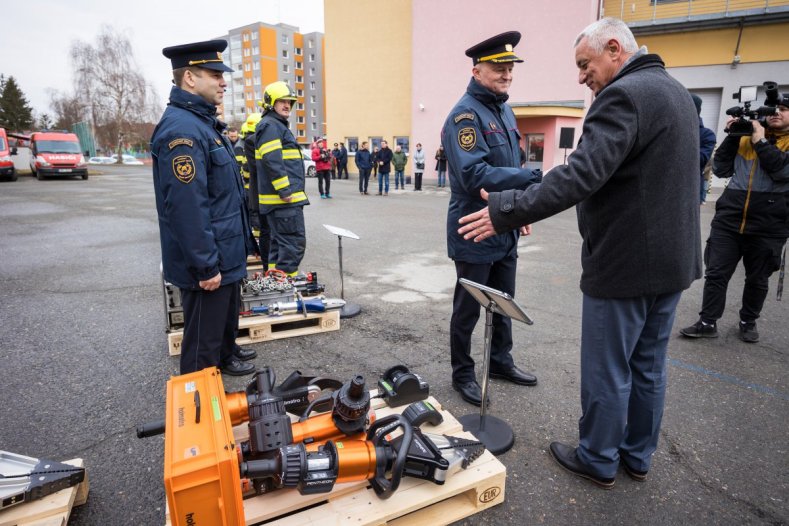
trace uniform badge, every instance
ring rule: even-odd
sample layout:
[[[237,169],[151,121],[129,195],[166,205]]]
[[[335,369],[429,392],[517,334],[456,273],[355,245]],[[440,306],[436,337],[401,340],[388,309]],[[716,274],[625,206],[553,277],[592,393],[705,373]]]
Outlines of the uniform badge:
[[[193,147],[193,142],[191,139],[183,138],[179,138],[172,141],[168,144],[169,149],[171,150],[177,146],[182,145],[188,146],[189,147]]]
[[[491,121],[489,124],[490,129],[494,131],[498,130],[497,129],[497,127],[495,123]]]
[[[216,143],[216,144],[221,146],[223,144],[221,140],[220,139],[215,137],[214,139]]]
[[[461,113],[454,116],[454,121],[456,124],[460,121],[465,119],[472,120],[472,122],[475,118],[475,114],[468,112],[466,113]]]
[[[187,155],[182,155],[174,158],[172,162],[173,166],[173,172],[178,180],[184,183],[189,183],[194,179],[195,173],[195,166],[192,157]]]
[[[458,144],[464,151],[469,151],[475,147],[476,143],[476,132],[475,128],[471,127],[466,127],[459,130],[458,135]]]

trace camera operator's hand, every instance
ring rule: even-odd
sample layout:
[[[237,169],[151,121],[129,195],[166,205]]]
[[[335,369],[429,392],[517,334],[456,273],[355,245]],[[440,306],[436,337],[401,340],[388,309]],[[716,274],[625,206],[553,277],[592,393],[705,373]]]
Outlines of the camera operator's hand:
[[[753,120],[752,123],[753,128],[753,132],[751,135],[751,140],[752,144],[758,143],[761,139],[765,138],[765,131],[763,126],[757,120]]]
[[[726,124],[724,129],[727,133],[729,131],[732,124],[733,123],[738,120],[736,117],[731,117],[731,116],[727,118]]]

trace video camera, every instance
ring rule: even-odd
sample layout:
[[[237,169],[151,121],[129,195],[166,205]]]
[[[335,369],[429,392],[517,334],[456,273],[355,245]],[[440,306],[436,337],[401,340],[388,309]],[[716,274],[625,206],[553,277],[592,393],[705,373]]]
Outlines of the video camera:
[[[755,110],[751,110],[750,106],[751,102],[755,102],[757,99],[758,86],[742,86],[737,93],[733,93],[733,98],[742,104],[742,106],[736,106],[726,110],[726,114],[737,118],[729,126],[726,132],[731,136],[739,137],[752,135],[753,131],[753,127],[752,120],[758,120],[762,126],[766,126],[766,118],[777,113],[777,107],[781,99],[779,96],[777,83],[771,81],[767,81],[763,83],[766,95],[764,105]]]

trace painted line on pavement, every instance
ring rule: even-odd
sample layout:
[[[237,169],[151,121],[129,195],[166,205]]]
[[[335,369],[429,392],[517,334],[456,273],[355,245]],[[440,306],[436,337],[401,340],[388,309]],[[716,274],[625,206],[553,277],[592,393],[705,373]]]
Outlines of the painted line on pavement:
[[[686,363],[676,359],[669,358],[668,362],[670,365],[710,376],[719,380],[761,393],[773,396],[789,401],[789,393],[784,393],[772,388],[748,382],[737,377],[721,373],[695,365]]]

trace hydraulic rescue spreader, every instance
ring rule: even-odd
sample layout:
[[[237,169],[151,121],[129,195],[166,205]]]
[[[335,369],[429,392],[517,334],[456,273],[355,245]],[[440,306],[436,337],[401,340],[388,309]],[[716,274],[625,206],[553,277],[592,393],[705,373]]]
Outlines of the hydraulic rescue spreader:
[[[338,483],[368,480],[379,498],[386,498],[396,490],[403,476],[416,477],[441,484],[454,472],[466,466],[484,452],[484,446],[478,442],[462,438],[422,433],[418,424],[427,421],[440,422],[440,415],[425,402],[415,402],[401,415],[392,415],[377,419],[370,407],[370,396],[362,376],[358,375],[328,396],[311,401],[299,422],[292,422],[286,413],[284,400],[273,387],[275,377],[269,367],[259,370],[245,391],[225,394],[218,369],[209,368],[201,371],[171,378],[168,382],[165,433],[165,484],[171,522],[175,526],[191,524],[220,524],[231,526],[244,524],[243,497],[284,488],[295,488],[302,494],[327,493]],[[248,422],[249,440],[236,441],[232,426]],[[326,399],[331,399],[331,411],[310,417],[313,407],[326,407]],[[162,429],[149,426],[138,429],[138,436],[149,436]]]

